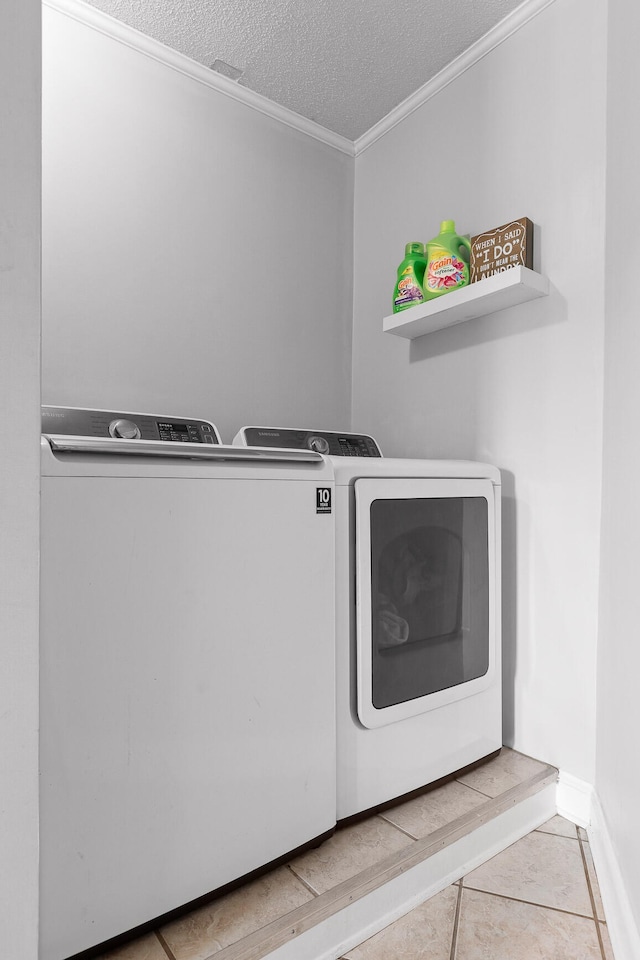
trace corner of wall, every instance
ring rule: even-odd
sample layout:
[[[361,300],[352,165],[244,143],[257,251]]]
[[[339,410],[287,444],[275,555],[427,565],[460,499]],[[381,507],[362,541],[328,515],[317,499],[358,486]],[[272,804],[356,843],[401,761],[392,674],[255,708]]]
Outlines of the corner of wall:
[[[640,955],[640,934],[630,902],[604,814],[598,797],[594,790],[592,794],[591,813],[591,822],[588,828],[588,834],[601,893],[610,936],[616,960],[636,960]]]

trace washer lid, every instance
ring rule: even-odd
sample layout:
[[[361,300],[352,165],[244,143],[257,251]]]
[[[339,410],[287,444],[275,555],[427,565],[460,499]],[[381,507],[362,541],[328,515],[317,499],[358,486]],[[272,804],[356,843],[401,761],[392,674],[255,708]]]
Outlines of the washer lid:
[[[129,439],[42,434],[54,451],[81,453],[116,454],[212,460],[232,460],[302,462],[321,462],[323,458],[319,453],[309,450],[268,449],[244,447],[217,444],[209,445],[199,442],[166,442],[133,438]]]

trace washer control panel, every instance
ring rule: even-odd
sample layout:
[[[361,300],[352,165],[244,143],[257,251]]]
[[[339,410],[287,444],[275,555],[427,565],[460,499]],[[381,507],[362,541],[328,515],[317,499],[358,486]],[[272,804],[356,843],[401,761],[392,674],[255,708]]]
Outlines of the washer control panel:
[[[76,436],[95,438],[139,439],[156,441],[202,443],[219,445],[221,441],[216,427],[210,422],[201,420],[176,417],[162,417],[146,414],[42,405],[42,434]]]
[[[243,427],[235,441],[249,446],[260,447],[273,447],[295,449],[309,449],[325,455],[353,457],[383,457],[374,438],[366,435],[333,432],[321,430],[308,430],[284,428],[252,427]]]

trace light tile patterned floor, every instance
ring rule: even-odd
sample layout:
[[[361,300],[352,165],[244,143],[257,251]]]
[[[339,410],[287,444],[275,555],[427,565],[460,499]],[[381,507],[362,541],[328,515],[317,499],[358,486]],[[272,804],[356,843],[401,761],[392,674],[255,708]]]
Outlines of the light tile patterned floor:
[[[377,935],[347,954],[345,960],[379,960],[400,957],[404,960],[571,960],[614,960],[586,833],[561,817],[557,816]],[[451,914],[452,891],[457,891],[455,897],[456,911]]]
[[[560,817],[556,817],[431,899],[346,955],[345,960],[498,960],[614,960],[611,948],[588,843],[579,838],[576,826]]]
[[[345,954],[344,960],[614,960],[586,833],[561,817],[554,818],[367,941]],[[228,946],[379,861],[404,848],[537,773],[544,765],[505,748],[495,760],[430,792],[337,831],[331,839],[280,868],[139,939],[102,955],[101,960],[207,960]]]

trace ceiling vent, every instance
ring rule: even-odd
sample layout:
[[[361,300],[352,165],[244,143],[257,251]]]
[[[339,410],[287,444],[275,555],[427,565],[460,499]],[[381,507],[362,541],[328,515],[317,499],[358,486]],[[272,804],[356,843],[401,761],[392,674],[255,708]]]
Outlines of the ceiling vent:
[[[239,82],[244,72],[244,70],[231,65],[220,59],[216,59],[211,66],[212,70],[224,76],[233,81]]]

